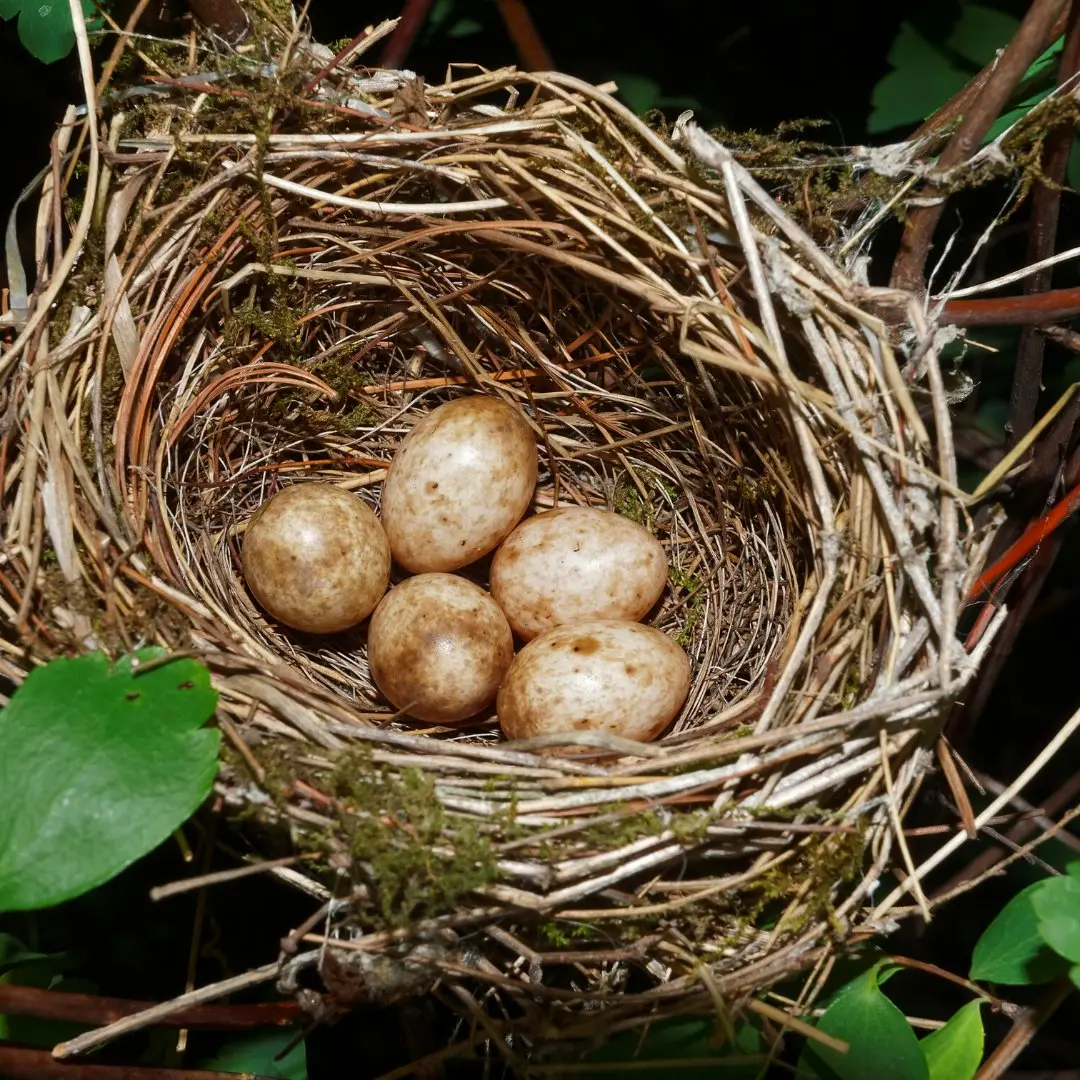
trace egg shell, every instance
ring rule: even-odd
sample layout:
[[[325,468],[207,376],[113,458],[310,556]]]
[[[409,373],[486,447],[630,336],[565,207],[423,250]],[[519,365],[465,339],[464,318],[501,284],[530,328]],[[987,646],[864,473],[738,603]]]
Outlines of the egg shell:
[[[488,593],[466,579],[448,574],[434,573],[408,578],[386,594],[369,623],[368,658],[371,673],[382,694],[397,708],[418,719],[438,724],[452,724],[479,713],[495,699],[496,693],[513,659],[513,637],[505,617]]]
[[[557,627],[531,641],[518,653],[498,693],[497,710],[502,731],[512,741],[556,733],[600,731],[645,743],[658,737],[677,715],[689,692],[692,666],[682,649],[658,629],[623,620],[596,620]]]
[[[279,622],[298,630],[314,633],[334,633],[354,626],[370,615],[388,588],[391,552],[384,532],[373,510],[355,495],[331,484],[297,483],[276,493],[249,519],[244,536],[242,554],[244,576],[250,590],[264,610]]]
[[[509,534],[528,508],[536,485],[538,464],[534,434],[519,409],[494,397],[476,396],[456,398],[434,410],[411,430],[396,452],[383,485],[380,514],[395,561],[410,572],[443,572],[466,566],[490,552]]]
[[[504,611],[514,632],[527,641],[559,625],[591,619],[640,620],[660,598],[667,580],[667,560],[663,547],[649,531],[626,517],[595,508],[565,507],[540,514],[519,524],[497,551],[490,568],[491,594]]]

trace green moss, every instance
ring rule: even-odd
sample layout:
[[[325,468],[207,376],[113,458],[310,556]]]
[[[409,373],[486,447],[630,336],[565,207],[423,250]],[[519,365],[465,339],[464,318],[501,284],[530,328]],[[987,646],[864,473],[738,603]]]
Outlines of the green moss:
[[[745,472],[740,470],[734,478],[734,489],[743,500],[752,505],[775,497],[779,490],[775,481],[769,477],[752,477]]]
[[[539,940],[561,949],[569,949],[580,944],[581,940],[593,937],[595,933],[592,927],[584,923],[567,920],[560,920],[554,921],[542,920],[537,925],[536,930]]]
[[[854,660],[849,666],[844,678],[841,690],[841,707],[846,710],[857,704],[862,687],[858,662]]]
[[[436,798],[432,777],[417,768],[392,773],[375,766],[366,747],[343,753],[331,779],[334,794],[347,805],[341,819],[357,875],[370,888],[382,924],[397,927],[423,915],[428,917],[453,911],[465,895],[497,878],[496,861],[491,845],[473,822],[453,820]]]
[[[249,331],[254,330],[264,337],[278,343],[289,356],[298,355],[300,346],[300,332],[295,315],[287,303],[272,302],[268,309],[258,306],[254,297],[249,296],[224,319],[223,330],[226,347],[236,347],[242,342]]]
[[[695,631],[701,621],[706,597],[703,588],[704,583],[698,574],[689,573],[677,565],[670,565],[668,572],[668,578],[673,588],[687,598],[683,625],[676,637],[676,642],[685,647],[691,643]]]

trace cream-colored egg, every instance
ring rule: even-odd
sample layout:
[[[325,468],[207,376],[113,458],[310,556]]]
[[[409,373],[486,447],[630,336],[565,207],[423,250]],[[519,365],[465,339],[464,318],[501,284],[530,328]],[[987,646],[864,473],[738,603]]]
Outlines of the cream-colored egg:
[[[531,502],[536,483],[538,462],[534,435],[520,410],[492,396],[460,397],[439,407],[418,423],[402,442],[390,466],[381,496],[381,519],[388,536],[394,560],[412,572],[444,572],[468,565],[494,549],[513,529]]]
[[[491,595],[503,609],[514,632],[527,641],[556,626],[591,619],[640,620],[658,600],[667,581],[667,560],[662,546],[646,529],[625,517],[599,509],[583,507],[566,507],[543,513],[522,522],[501,545],[492,562],[490,574]]]
[[[369,621],[368,658],[372,676],[384,696],[398,709],[418,719],[438,724],[451,724],[477,714],[492,702],[513,658],[513,636],[503,613],[487,593],[465,578],[433,572],[408,578],[387,594]]]
[[[373,510],[355,495],[333,485],[321,483],[298,483],[276,493],[250,518],[245,531],[242,552],[244,576],[256,600],[273,618],[295,629],[313,633],[333,633],[358,624],[372,612],[386,591],[389,579],[390,551],[386,536]]]
[[[597,620],[560,626],[532,640],[518,653],[498,693],[497,710],[503,733],[512,740],[565,732],[599,731],[646,743],[658,737],[676,716],[688,695],[692,668],[684,651],[661,631],[638,623],[618,620]]]

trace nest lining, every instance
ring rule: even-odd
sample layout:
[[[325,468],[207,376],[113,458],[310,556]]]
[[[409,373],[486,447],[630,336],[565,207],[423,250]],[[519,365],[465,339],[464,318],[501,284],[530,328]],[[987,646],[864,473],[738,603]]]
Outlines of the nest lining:
[[[710,1008],[711,994],[750,991],[804,965],[832,937],[882,924],[865,899],[894,854],[895,826],[925,767],[924,729],[975,669],[955,644],[955,622],[975,539],[961,534],[947,412],[927,327],[909,298],[858,287],[833,264],[705,132],[688,123],[671,133],[651,130],[604,91],[555,73],[479,72],[423,91],[405,74],[335,68],[319,82],[317,110],[301,92],[327,58],[305,43],[269,74],[253,60],[280,60],[282,40],[264,28],[253,57],[217,56],[220,82],[158,83],[154,105],[126,113],[123,96],[103,120],[105,174],[82,197],[101,214],[52,312],[35,309],[3,363],[9,404],[24,436],[5,438],[6,665],[17,681],[23,655],[150,640],[198,653],[213,668],[229,750],[217,787],[230,807],[257,807],[325,861],[298,881],[318,897],[348,896],[328,909],[345,945],[401,957],[419,941],[439,943],[422,965],[468,995],[479,979],[515,1007],[499,1021],[509,1030],[557,1004],[544,1023],[578,1036],[595,1030],[598,1001],[632,1024],[660,1009]],[[265,620],[241,586],[238,556],[244,520],[279,484],[316,479],[339,483],[376,505],[382,473],[403,433],[426,411],[454,394],[484,392],[517,402],[536,430],[542,465],[536,506],[595,504],[639,518],[668,550],[671,584],[649,621],[683,642],[695,669],[690,698],[677,724],[659,744],[633,747],[599,734],[567,736],[592,756],[561,760],[540,742],[504,745],[490,716],[467,728],[418,730],[394,717],[372,688],[360,633],[315,641]],[[919,345],[935,425],[931,439],[872,304],[899,312]],[[41,196],[38,263],[54,267],[63,170],[87,144],[85,122],[74,153],[65,128]],[[550,948],[551,925],[578,927],[616,950]],[[279,130],[265,124],[267,100],[287,108]],[[469,960],[458,933],[483,942]],[[708,963],[708,986],[687,943]],[[618,952],[646,932],[647,948]]]

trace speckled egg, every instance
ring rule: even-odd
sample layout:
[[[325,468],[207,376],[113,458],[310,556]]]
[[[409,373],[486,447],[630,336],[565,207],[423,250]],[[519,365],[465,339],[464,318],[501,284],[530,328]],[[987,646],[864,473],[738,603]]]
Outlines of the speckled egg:
[[[514,632],[527,641],[556,626],[589,619],[640,620],[657,602],[667,582],[667,561],[663,547],[649,531],[627,518],[599,509],[567,506],[522,521],[499,548],[491,564],[490,583],[492,595],[505,613]]]
[[[249,519],[243,541],[242,554],[244,577],[257,602],[275,619],[292,628],[311,633],[330,633],[344,630],[361,622],[373,611],[387,589],[391,556],[386,536],[372,508],[356,496],[333,485],[321,483],[297,483],[276,493]]]
[[[384,696],[398,709],[418,719],[439,724],[451,724],[475,715],[492,702],[513,658],[513,637],[505,617],[488,593],[466,579],[449,574],[433,573],[407,578],[386,595],[370,620],[368,638],[368,661],[373,678]]]
[[[623,620],[597,620],[560,626],[532,640],[517,655],[499,691],[496,703],[500,725],[508,739],[515,740],[556,733],[599,731],[641,742],[653,741],[668,727],[686,700],[691,680],[691,666],[685,653],[675,642],[655,628]]]
[[[534,434],[519,409],[497,398],[479,395],[454,399],[431,412],[410,431],[395,454],[382,489],[381,517],[395,561],[412,572],[443,572],[466,566],[493,550],[513,529],[527,509],[536,486],[538,463]]]

